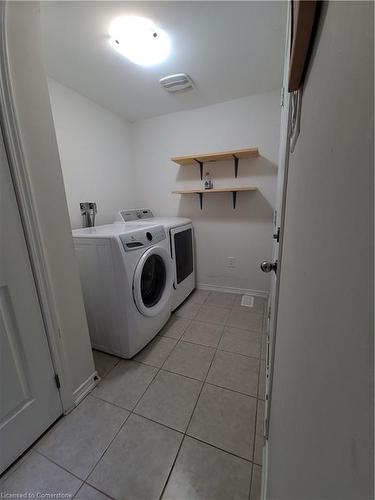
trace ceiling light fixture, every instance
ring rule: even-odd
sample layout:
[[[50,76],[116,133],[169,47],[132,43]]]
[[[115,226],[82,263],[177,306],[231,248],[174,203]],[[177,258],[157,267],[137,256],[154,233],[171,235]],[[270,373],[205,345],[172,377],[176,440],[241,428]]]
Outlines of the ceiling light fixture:
[[[166,32],[158,27],[150,20],[142,17],[132,16],[128,16],[115,19],[111,24],[109,31],[111,45],[120,53],[136,64],[144,66],[150,66],[158,64],[165,60],[170,53],[171,47],[170,39]]]

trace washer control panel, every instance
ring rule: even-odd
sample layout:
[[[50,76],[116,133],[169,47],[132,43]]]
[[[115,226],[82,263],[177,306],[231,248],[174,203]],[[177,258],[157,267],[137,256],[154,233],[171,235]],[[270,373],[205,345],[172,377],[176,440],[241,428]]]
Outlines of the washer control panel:
[[[138,220],[143,219],[148,219],[153,217],[153,212],[149,209],[131,209],[127,210],[122,210],[118,212],[116,220],[118,221],[125,222]]]
[[[146,229],[142,228],[132,231],[128,233],[121,234],[119,237],[124,247],[125,251],[130,251],[139,249],[143,247],[147,247],[158,243],[166,238],[166,234],[163,226],[159,225],[155,225]]]

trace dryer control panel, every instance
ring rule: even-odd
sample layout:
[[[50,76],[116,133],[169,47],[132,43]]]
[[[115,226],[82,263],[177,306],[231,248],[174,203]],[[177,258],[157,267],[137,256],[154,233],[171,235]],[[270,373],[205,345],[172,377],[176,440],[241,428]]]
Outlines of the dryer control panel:
[[[166,234],[163,226],[159,225],[155,225],[147,228],[143,228],[119,235],[121,241],[126,252],[139,249],[143,247],[147,247],[158,243],[166,238]]]

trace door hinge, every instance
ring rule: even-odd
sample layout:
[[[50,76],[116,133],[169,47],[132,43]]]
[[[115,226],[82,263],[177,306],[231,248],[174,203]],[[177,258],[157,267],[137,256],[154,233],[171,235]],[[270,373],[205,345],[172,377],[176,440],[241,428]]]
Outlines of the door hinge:
[[[57,388],[60,389],[61,386],[60,381],[58,374],[54,374],[56,375],[54,377]]]
[[[271,317],[271,307],[269,307],[268,310],[268,319],[272,318]]]
[[[283,107],[284,105],[284,99],[285,89],[283,86],[281,90],[280,102],[280,106]]]

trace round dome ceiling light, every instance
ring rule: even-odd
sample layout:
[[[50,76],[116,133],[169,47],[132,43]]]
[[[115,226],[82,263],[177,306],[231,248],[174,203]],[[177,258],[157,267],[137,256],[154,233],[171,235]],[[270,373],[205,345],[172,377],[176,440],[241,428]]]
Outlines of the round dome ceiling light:
[[[162,62],[169,56],[171,48],[170,38],[165,31],[159,28],[150,20],[142,17],[132,16],[118,17],[112,22],[109,31],[111,45],[120,53],[134,63],[139,65],[146,66],[156,65]]]

